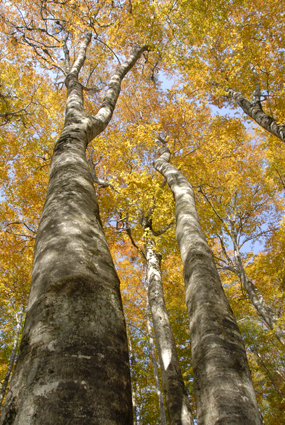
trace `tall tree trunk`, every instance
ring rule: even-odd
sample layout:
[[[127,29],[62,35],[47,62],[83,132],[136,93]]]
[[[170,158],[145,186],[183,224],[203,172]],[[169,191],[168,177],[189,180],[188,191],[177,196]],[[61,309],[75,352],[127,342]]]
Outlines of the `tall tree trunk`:
[[[128,61],[118,67],[111,80],[101,108],[94,118],[84,113],[82,88],[77,75],[84,63],[87,48],[92,34],[88,32],[80,47],[77,59],[67,75],[66,84],[68,90],[65,125],[53,153],[48,191],[36,239],[31,288],[26,321],[17,362],[10,386],[1,420],[2,425],[48,425],[133,424],[127,338],[118,279],[104,234],[91,174],[85,156],[86,145],[104,130],[111,118],[120,90],[121,81],[146,48],[136,48]]]
[[[190,406],[180,367],[175,344],[170,324],[167,310],[165,305],[161,274],[161,255],[155,249],[153,240],[147,237],[146,244],[146,251],[148,282],[148,296],[152,317],[157,348],[159,354],[163,386],[170,425],[194,425]]]
[[[223,290],[218,273],[216,269],[212,254],[200,225],[196,209],[193,189],[185,177],[173,166],[169,164],[170,154],[168,147],[162,147],[159,152],[161,156],[155,162],[155,167],[166,179],[175,199],[176,234],[183,262],[187,305],[189,317],[197,412],[198,425],[228,425],[235,424],[260,425],[261,422],[245,350],[237,324]]]
[[[20,308],[20,309],[19,313],[15,312],[16,326],[15,333],[13,341],[12,350],[8,366],[3,383],[1,388],[0,399],[0,406],[2,406],[3,401],[8,385],[12,370],[16,359],[17,349],[19,341],[20,332],[23,318],[23,304]]]
[[[135,242],[132,236],[131,231],[127,223],[126,231],[133,245],[140,253],[146,261],[147,265],[148,297],[148,304],[150,308],[154,330],[157,350],[158,351],[162,380],[168,415],[170,425],[192,425],[194,424],[187,392],[184,383],[179,363],[177,352],[165,303],[163,289],[161,273],[161,254],[156,251],[155,247],[155,243],[152,237],[146,237],[145,242],[145,254]],[[151,216],[153,209],[151,207],[146,215],[141,214],[139,219],[144,231],[148,231],[153,235],[159,236],[167,231],[174,224],[167,225],[162,229],[158,231],[153,230]]]
[[[152,331],[150,323],[149,312],[149,305],[147,301],[147,326],[149,337],[149,341],[151,353],[151,356],[153,367],[155,381],[155,385],[158,398],[159,402],[160,418],[161,425],[167,425],[166,417],[164,400],[163,395],[160,384],[157,365],[156,359],[155,348],[154,344]]]

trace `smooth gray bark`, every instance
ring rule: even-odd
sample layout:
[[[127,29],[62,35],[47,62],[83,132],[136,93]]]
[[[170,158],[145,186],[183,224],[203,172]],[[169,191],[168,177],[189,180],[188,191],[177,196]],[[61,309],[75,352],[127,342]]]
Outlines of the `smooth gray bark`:
[[[187,309],[189,314],[191,341],[198,425],[230,425],[235,424],[260,425],[261,422],[245,350],[240,333],[231,309],[224,293],[212,254],[200,225],[196,209],[194,193],[192,188],[187,179],[173,166],[169,164],[170,154],[168,147],[164,147],[159,150],[160,156],[155,162],[155,168],[166,178],[167,182],[173,193],[175,200],[176,234],[183,262]]]
[[[224,88],[229,94],[238,104],[243,110],[245,114],[249,116],[254,119],[254,121],[266,130],[277,137],[284,142],[285,140],[285,124],[278,124],[275,119],[263,111],[262,106],[260,101],[256,101],[253,103],[249,102],[240,92],[237,92],[230,88]]]
[[[155,382],[156,391],[158,398],[159,402],[160,418],[161,425],[167,425],[165,409],[165,405],[160,383],[159,378],[157,365],[155,352],[155,348],[154,344],[152,331],[150,323],[149,312],[149,304],[147,301],[147,326],[149,337],[149,342],[151,354],[152,363],[153,367]]]
[[[164,299],[160,264],[161,256],[155,249],[154,245],[154,241],[148,238],[146,242],[146,251],[148,282],[148,298],[151,311],[157,349],[159,354],[163,386],[170,425],[194,425],[190,405],[180,367],[175,344]]]
[[[156,251],[154,241],[151,237],[147,237],[145,241],[145,253],[137,246],[132,236],[130,228],[127,226],[126,230],[132,243],[140,252],[147,264],[148,298],[148,303],[150,308],[154,330],[157,349],[159,356],[161,374],[169,421],[169,425],[192,425],[194,424],[188,397],[181,371],[175,343],[165,303],[163,289],[161,271],[161,254]],[[151,216],[153,209],[152,207],[145,216],[141,214],[140,221],[144,231],[148,230],[153,235],[159,236],[166,232],[174,223],[167,224],[163,229],[156,231],[152,228]]]
[[[77,59],[66,77],[67,95],[66,116],[64,128],[56,144],[53,155],[47,196],[37,234],[30,295],[26,320],[18,358],[1,419],[1,425],[68,425],[108,425],[133,423],[128,347],[118,278],[104,234],[91,174],[85,156],[86,147],[90,141],[104,130],[111,118],[120,91],[121,81],[147,47],[136,48],[129,59],[117,68],[111,80],[99,112],[93,117],[84,112],[82,86],[78,80],[80,70],[84,63],[87,48],[92,34],[88,32],[80,47]]]
[[[15,310],[15,316],[16,324],[15,333],[13,341],[12,350],[7,370],[1,387],[0,398],[0,406],[2,406],[3,400],[5,396],[11,374],[16,358],[17,353],[17,349],[19,341],[20,332],[23,318],[23,306],[21,306],[19,311],[18,314]]]

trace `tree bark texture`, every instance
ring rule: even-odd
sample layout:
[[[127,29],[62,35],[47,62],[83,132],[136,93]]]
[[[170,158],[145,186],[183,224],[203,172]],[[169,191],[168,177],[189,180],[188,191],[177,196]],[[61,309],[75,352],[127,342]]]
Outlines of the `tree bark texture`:
[[[230,88],[226,88],[226,90],[229,94],[238,104],[243,110],[245,114],[249,116],[254,119],[254,121],[266,130],[277,137],[284,142],[285,140],[285,124],[278,124],[275,119],[263,111],[262,107],[261,102],[256,102],[252,103],[247,100],[240,92],[237,92]]]
[[[260,425],[260,417],[245,351],[239,330],[231,309],[224,293],[212,254],[200,225],[196,209],[194,194],[193,190],[187,179],[173,166],[169,164],[170,154],[168,147],[162,147],[159,152],[161,156],[155,162],[155,168],[166,178],[167,182],[173,193],[175,200],[176,234],[183,262],[187,309],[189,315],[196,404],[198,425],[231,425],[235,424]]]
[[[177,354],[175,343],[172,332],[167,310],[165,305],[161,274],[161,255],[155,249],[154,242],[151,238],[147,238],[146,243],[147,275],[148,273],[148,298],[151,311],[157,349],[159,354],[163,387],[165,396],[169,422],[170,425],[194,425],[189,401],[182,375]]]
[[[82,87],[77,78],[85,59],[86,51],[92,35],[88,32],[80,47],[77,59],[66,77],[67,95],[66,117],[63,131],[55,147],[52,160],[48,190],[36,240],[31,287],[27,315],[17,362],[1,419],[1,425],[90,425],[133,424],[132,405],[127,339],[118,279],[104,234],[91,174],[85,156],[86,147],[90,141],[104,130],[111,118],[120,90],[121,81],[146,48],[137,48],[126,62],[118,67],[111,80],[101,108],[95,117],[84,113]]]
[[[167,425],[165,407],[165,405],[162,390],[161,392],[161,387],[159,379],[158,370],[156,359],[155,348],[153,339],[153,335],[150,323],[149,312],[149,305],[147,301],[147,326],[149,337],[149,342],[150,346],[151,356],[153,367],[155,381],[155,385],[158,398],[159,402],[160,417],[160,421],[161,425]]]

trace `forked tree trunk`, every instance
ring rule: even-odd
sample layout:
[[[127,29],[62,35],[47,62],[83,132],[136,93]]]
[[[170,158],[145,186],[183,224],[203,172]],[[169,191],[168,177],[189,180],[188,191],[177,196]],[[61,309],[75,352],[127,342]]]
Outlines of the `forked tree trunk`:
[[[30,295],[26,320],[19,354],[1,420],[2,425],[90,425],[133,424],[128,347],[118,278],[103,231],[92,178],[85,156],[86,145],[104,130],[111,118],[120,90],[121,81],[146,48],[136,48],[129,60],[117,68],[112,78],[101,108],[94,118],[84,113],[82,87],[77,77],[84,62],[87,47],[91,39],[91,33],[87,33],[75,62],[65,79],[68,91],[65,126],[56,144],[53,155],[47,196],[37,235]]]
[[[163,386],[170,425],[194,425],[189,401],[182,375],[177,354],[176,347],[172,332],[167,310],[165,304],[162,284],[161,271],[161,256],[155,249],[153,240],[147,237],[146,244],[146,251],[148,282],[148,298],[151,311],[157,348],[159,354]]]
[[[169,164],[170,154],[168,147],[162,147],[159,152],[161,156],[155,163],[155,167],[166,179],[175,199],[176,234],[183,262],[187,309],[189,317],[197,413],[198,425],[231,425],[235,424],[260,425],[261,421],[250,373],[245,350],[237,324],[223,290],[218,273],[216,269],[212,254],[200,225],[196,209],[194,194],[193,190],[187,179],[173,166]]]

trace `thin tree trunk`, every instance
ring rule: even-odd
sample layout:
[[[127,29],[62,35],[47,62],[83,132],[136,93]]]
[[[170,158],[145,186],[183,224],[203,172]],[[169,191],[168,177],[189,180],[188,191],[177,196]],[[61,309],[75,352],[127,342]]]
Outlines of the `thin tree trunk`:
[[[166,417],[164,400],[159,379],[157,364],[156,359],[155,348],[153,339],[153,335],[150,323],[149,312],[149,305],[147,301],[147,326],[149,337],[149,342],[153,367],[155,381],[155,385],[157,394],[159,401],[159,407],[160,413],[161,425],[167,425]]]
[[[178,357],[164,298],[161,273],[161,254],[156,251],[153,238],[147,237],[145,243],[145,254],[135,242],[131,233],[131,229],[127,226],[127,233],[132,243],[141,254],[147,263],[148,299],[148,303],[150,307],[154,329],[157,349],[159,357],[163,388],[165,397],[169,421],[170,425],[192,425],[194,424],[187,392],[184,383],[179,363]],[[151,221],[152,207],[145,216],[141,214],[140,221],[144,231],[148,230],[153,235],[159,236],[167,231],[173,223],[167,225],[162,229],[156,232],[152,227]]]
[[[155,250],[154,241],[149,238],[146,241],[146,253],[148,277],[148,296],[152,317],[154,329],[157,348],[159,354],[163,386],[170,425],[194,425],[190,405],[180,367],[175,344],[164,299],[161,274],[161,255]]]
[[[245,351],[239,330],[232,312],[224,293],[212,254],[200,225],[196,209],[193,189],[185,177],[173,166],[169,164],[170,154],[168,147],[162,147],[159,152],[161,156],[155,163],[155,167],[166,179],[175,199],[176,234],[183,262],[187,305],[189,317],[197,412],[198,425],[230,425],[234,424],[261,425],[260,417]]]
[[[129,60],[117,68],[111,80],[101,108],[94,118],[84,113],[82,86],[78,80],[78,75],[84,63],[86,51],[92,35],[88,32],[82,43],[76,60],[66,78],[67,100],[65,125],[53,153],[47,197],[37,233],[30,295],[26,320],[18,358],[1,419],[2,425],[66,425],[133,424],[128,346],[118,278],[104,234],[91,174],[85,156],[86,145],[104,130],[111,118],[120,90],[121,81],[147,47],[136,48]]]
[[[19,337],[22,323],[23,315],[23,306],[21,306],[19,313],[15,312],[16,326],[16,327],[12,348],[12,350],[8,366],[4,380],[1,388],[0,399],[0,406],[2,406],[3,400],[5,396],[6,392],[9,382],[10,377],[15,361],[17,352],[17,348],[19,341]]]
[[[133,411],[134,425],[137,425],[137,413],[138,407],[136,401],[136,397],[137,381],[135,373],[131,374],[132,394],[132,401]],[[133,367],[136,365],[136,361],[135,354],[133,350],[131,338],[129,338],[129,351],[130,363]]]
[[[216,215],[222,223],[231,239],[234,247],[234,260],[231,259],[226,250],[225,244],[222,236],[218,235],[223,253],[226,259],[227,267],[223,262],[219,262],[219,266],[225,271],[230,270],[238,276],[243,286],[247,292],[252,303],[255,308],[257,313],[271,330],[275,330],[276,336],[283,345],[285,344],[285,333],[279,325],[277,325],[278,321],[278,317],[264,299],[257,287],[249,280],[245,271],[240,253],[240,246],[238,242],[239,237],[235,229],[235,221],[233,221],[228,217],[232,227],[228,227],[228,226],[218,212],[208,197],[200,190]]]
[[[242,283],[248,294],[250,299],[258,314],[264,321],[269,328],[270,329],[275,331],[276,336],[281,343],[285,346],[285,333],[280,326],[277,325],[278,321],[278,317],[270,307],[266,303],[262,295],[256,286],[249,280],[245,271],[243,265],[239,250],[237,245],[235,241],[234,242],[235,248],[234,252],[236,263],[237,273]]]

